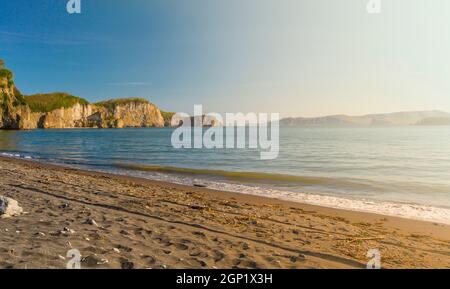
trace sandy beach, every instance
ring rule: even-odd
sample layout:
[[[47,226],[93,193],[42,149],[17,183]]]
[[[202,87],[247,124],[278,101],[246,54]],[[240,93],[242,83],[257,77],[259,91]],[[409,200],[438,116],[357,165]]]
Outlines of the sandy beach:
[[[81,268],[339,268],[366,268],[367,252],[372,249],[378,249],[381,253],[381,264],[383,268],[450,268],[450,226],[439,224],[307,205],[235,193],[214,191],[204,188],[190,187],[129,177],[90,172],[29,161],[5,158],[0,158],[0,195],[16,199],[25,212],[21,216],[0,219],[0,268],[65,268],[70,258],[65,257],[70,249],[78,249],[82,256]]]

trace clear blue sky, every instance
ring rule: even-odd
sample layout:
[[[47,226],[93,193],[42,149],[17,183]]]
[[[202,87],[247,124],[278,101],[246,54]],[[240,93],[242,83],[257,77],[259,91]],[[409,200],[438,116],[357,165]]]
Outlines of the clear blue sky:
[[[340,113],[355,114],[409,110],[436,109],[450,111],[450,16],[450,0],[382,0],[383,8],[381,15],[370,15],[365,11],[366,0],[110,0],[82,0],[82,15],[68,15],[65,10],[66,0],[0,0],[0,56],[15,73],[17,86],[26,94],[41,92],[66,91],[93,101],[117,97],[144,96],[166,110],[191,112],[194,104],[203,104],[208,111],[227,112],[279,112],[284,116],[310,116]]]

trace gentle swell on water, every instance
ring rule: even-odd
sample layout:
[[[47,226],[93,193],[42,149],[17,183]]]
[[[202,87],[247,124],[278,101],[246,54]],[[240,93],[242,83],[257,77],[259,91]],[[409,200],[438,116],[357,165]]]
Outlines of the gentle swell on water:
[[[237,172],[220,170],[202,169],[185,168],[165,166],[157,166],[136,164],[114,163],[113,166],[122,169],[148,171],[179,174],[213,176],[223,177],[230,180],[235,180],[245,182],[265,181],[271,183],[275,182],[292,183],[303,185],[321,185],[325,186],[329,185],[349,187],[352,187],[356,189],[366,189],[371,187],[367,185],[338,179],[317,177],[299,176],[280,174],[273,174],[257,172]]]

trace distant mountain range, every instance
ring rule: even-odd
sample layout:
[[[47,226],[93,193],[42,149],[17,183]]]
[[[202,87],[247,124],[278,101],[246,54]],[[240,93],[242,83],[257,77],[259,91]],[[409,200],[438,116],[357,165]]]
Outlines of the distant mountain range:
[[[320,117],[306,118],[301,117],[295,118],[285,118],[279,121],[281,126],[292,126],[315,127],[363,127],[386,126],[403,126],[426,125],[450,125],[450,113],[435,110],[433,111],[424,111],[402,112],[379,114],[372,114],[360,116],[334,115]]]

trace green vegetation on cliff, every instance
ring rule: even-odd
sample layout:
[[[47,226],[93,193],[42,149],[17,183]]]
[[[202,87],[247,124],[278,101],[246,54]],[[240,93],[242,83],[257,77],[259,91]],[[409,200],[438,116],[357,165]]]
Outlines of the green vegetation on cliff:
[[[4,61],[0,59],[0,87],[3,91],[0,90],[1,93],[0,98],[0,108],[7,111],[10,109],[11,103],[13,107],[16,107],[25,104],[24,99],[19,90],[15,88],[13,79],[14,75],[9,69],[4,68]]]
[[[1,68],[1,65],[0,67],[0,78],[4,78],[8,80],[8,81],[12,81],[13,77],[13,75],[12,71],[9,71],[11,70],[5,68]]]
[[[161,111],[161,114],[164,120],[165,126],[170,126],[172,118],[175,114],[175,112],[169,112]]]
[[[7,106],[9,98],[8,94],[4,93],[1,93],[0,98],[0,109],[7,109]]]
[[[50,112],[57,109],[64,108],[70,108],[78,103],[84,105],[90,104],[85,99],[70,95],[71,94],[56,92],[58,93],[41,94],[37,94],[24,97],[25,102],[30,108],[34,112]]]
[[[112,109],[118,106],[125,105],[131,103],[149,103],[149,101],[143,98],[120,98],[118,99],[113,99],[96,103],[95,105],[107,108],[108,109]]]
[[[20,92],[17,94],[15,94],[15,98],[13,104],[14,108],[15,107],[23,105],[26,105],[26,101],[23,95],[20,94]]]

